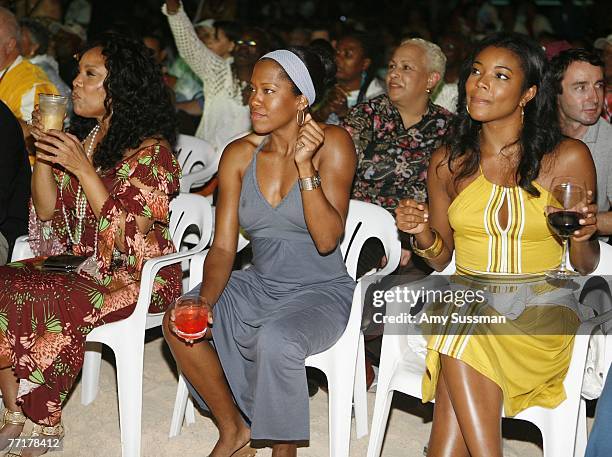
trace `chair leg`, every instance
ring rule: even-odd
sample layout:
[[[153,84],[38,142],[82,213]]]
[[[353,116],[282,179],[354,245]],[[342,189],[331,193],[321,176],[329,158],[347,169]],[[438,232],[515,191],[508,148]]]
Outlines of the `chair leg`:
[[[171,421],[169,437],[171,438],[180,435],[182,423],[185,417],[187,404],[189,399],[189,395],[186,383],[183,376],[179,371],[179,376],[175,401],[174,409]],[[193,404],[191,404],[191,409],[190,413],[193,417],[193,421],[195,421],[193,408]]]
[[[187,401],[187,403],[185,413],[185,424],[187,425],[191,425],[195,423],[195,409],[192,398],[190,396]]]
[[[580,401],[578,420],[576,434],[576,438],[574,454],[575,457],[581,457],[585,455],[587,444],[587,432],[586,409],[586,404],[585,400],[581,398]]]
[[[369,442],[367,452],[367,457],[378,457],[380,456],[384,439],[389,413],[394,391],[388,389],[388,385],[382,386],[379,383],[377,390]]]
[[[573,456],[576,442],[576,427],[577,423],[572,418],[562,414],[557,414],[561,411],[555,411],[554,414],[547,415],[546,419],[541,423],[536,424],[542,433],[543,447],[543,457],[558,457],[562,456],[567,457]]]
[[[122,457],[139,457],[141,453],[141,425],[142,403],[143,362],[144,340],[141,336],[132,340],[130,345],[123,346],[128,350],[115,350],[117,373],[117,378],[122,448]]]
[[[337,371],[328,374],[329,404],[329,435],[330,457],[349,457],[351,422],[352,390],[345,388],[353,381]]]
[[[88,342],[86,345],[86,350],[84,356],[84,362],[82,371],[81,390],[81,402],[84,406],[90,404],[97,396],[99,384],[99,378],[102,350],[102,343]]]
[[[356,435],[357,439],[364,437],[368,434],[368,415],[366,375],[365,370],[365,347],[363,334],[360,332],[358,347],[356,367],[354,389],[353,398],[354,396],[355,423]]]

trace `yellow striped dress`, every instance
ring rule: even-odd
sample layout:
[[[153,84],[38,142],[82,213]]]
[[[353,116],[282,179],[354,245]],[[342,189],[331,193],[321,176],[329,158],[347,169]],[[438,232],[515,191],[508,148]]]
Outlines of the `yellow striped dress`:
[[[426,358],[426,372],[423,378],[423,402],[431,401],[434,397],[440,369],[440,353],[459,359],[496,383],[503,392],[505,415],[512,416],[531,405],[554,407],[566,398],[562,384],[569,365],[575,330],[579,324],[579,319],[572,309],[564,306],[528,306],[519,317],[508,321],[506,327],[493,331],[448,331],[448,327],[440,329],[428,338],[428,350]],[[519,187],[504,187],[489,182],[482,173],[459,194],[449,207],[448,214],[450,224],[454,231],[457,273],[461,277],[503,277],[511,281],[520,278],[542,278],[542,273],[559,265],[562,252],[561,246],[548,227],[545,215],[545,208],[548,202],[548,191],[534,183],[540,193],[540,197],[533,197]],[[508,208],[507,227],[500,227],[499,214],[503,204]],[[548,332],[538,332],[543,326],[555,330]]]

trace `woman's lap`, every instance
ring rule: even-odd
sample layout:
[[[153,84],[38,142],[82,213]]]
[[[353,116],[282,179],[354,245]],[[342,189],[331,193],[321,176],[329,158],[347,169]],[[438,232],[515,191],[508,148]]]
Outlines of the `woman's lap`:
[[[0,268],[0,354],[12,361],[17,376],[20,380],[19,397],[24,410],[32,420],[52,425],[59,419],[62,404],[82,366],[86,336],[95,327],[100,324],[101,310],[104,304],[106,288],[92,281],[75,274],[54,273],[41,271],[30,262],[19,262]],[[105,316],[105,322],[124,317],[126,310]]]
[[[251,420],[252,430],[259,439],[276,439],[297,440],[308,439],[308,396],[304,364],[305,357],[325,350],[332,346],[344,332],[350,311],[350,303],[339,299],[351,290],[327,290],[314,288],[262,306],[267,310],[259,316],[250,309],[242,315],[242,307],[258,306],[248,298],[259,297],[258,293],[245,296],[238,288],[226,293],[215,306],[215,320],[213,324],[213,341],[231,389],[239,408]],[[199,405],[206,407],[198,394],[196,398]],[[276,421],[275,416],[283,418],[282,422]],[[245,322],[243,315],[248,315],[249,320]],[[288,403],[296,407],[288,409]]]

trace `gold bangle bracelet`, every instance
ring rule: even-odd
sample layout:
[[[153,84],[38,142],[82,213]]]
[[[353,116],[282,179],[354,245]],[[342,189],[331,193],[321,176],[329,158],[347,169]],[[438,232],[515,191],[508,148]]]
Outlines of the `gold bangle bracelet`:
[[[432,259],[440,255],[444,247],[443,239],[435,229],[431,228],[431,230],[434,235],[434,240],[432,244],[428,248],[424,249],[419,249],[416,244],[416,240],[414,234],[411,238],[411,243],[414,254],[415,253],[419,256],[425,259]]]

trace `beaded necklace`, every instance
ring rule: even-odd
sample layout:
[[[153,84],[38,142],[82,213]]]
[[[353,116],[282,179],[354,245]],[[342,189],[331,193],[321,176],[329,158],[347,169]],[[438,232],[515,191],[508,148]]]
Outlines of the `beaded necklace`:
[[[68,236],[73,246],[80,244],[83,232],[83,222],[85,218],[87,206],[87,199],[80,182],[77,191],[75,201],[75,213],[77,220],[77,225],[73,236],[63,198],[63,192],[64,182],[67,175],[64,171],[60,179],[59,189],[63,215]],[[93,146],[100,129],[100,125],[97,124],[86,137],[85,141],[90,140],[86,153],[89,160],[91,158],[93,151]],[[94,250],[94,257],[96,256],[97,246],[97,238],[96,240]],[[97,237],[97,230],[96,232],[96,239]]]

